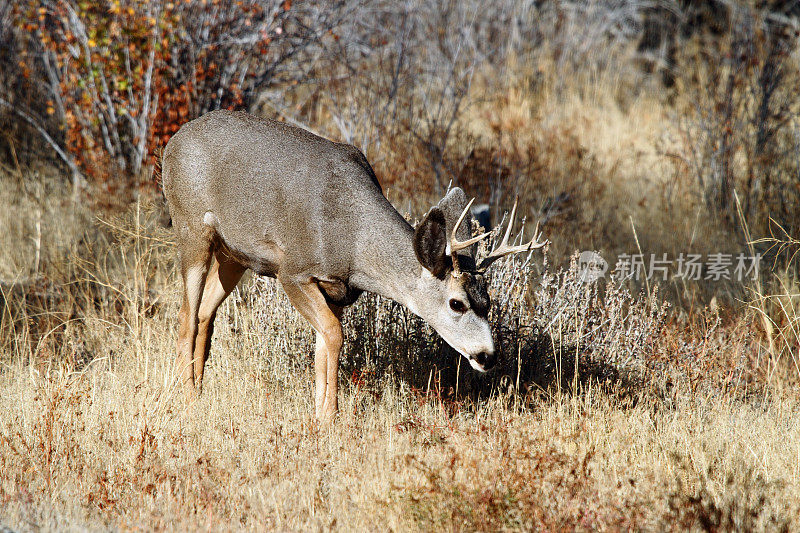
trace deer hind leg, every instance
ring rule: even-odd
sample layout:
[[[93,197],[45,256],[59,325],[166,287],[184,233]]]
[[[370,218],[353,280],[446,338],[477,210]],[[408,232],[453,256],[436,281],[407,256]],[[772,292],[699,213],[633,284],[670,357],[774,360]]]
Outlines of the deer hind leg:
[[[292,304],[309,322],[317,333],[317,341],[315,351],[315,405],[316,417],[320,420],[330,420],[338,409],[338,362],[343,340],[340,318],[342,311],[340,307],[328,304],[315,281],[294,283],[281,280],[282,285]]]
[[[199,392],[202,392],[202,385],[204,373],[204,367],[208,357],[212,339],[215,319],[218,308],[231,292],[243,275],[245,268],[240,264],[227,257],[221,252],[217,252],[207,276],[198,312],[198,325],[193,354],[194,382]]]
[[[198,395],[194,385],[193,368],[193,355],[197,330],[198,313],[211,257],[210,243],[189,247],[184,245],[181,249],[181,271],[184,283],[183,300],[179,317],[180,322],[177,345],[177,362],[182,384],[187,400],[191,401]]]

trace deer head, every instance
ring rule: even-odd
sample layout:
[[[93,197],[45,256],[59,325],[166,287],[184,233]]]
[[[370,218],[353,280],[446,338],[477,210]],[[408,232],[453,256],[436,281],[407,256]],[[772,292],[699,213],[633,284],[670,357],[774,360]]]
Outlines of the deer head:
[[[508,227],[500,245],[477,265],[475,258],[475,245],[491,233],[485,233],[471,238],[472,218],[470,212],[472,201],[467,202],[463,190],[455,188],[427,213],[415,230],[413,242],[415,253],[422,267],[415,298],[409,305],[413,311],[429,323],[449,344],[466,358],[475,370],[484,371],[491,369],[497,362],[488,316],[490,301],[485,278],[486,269],[496,260],[507,255],[543,247],[548,241],[539,241],[536,232],[533,239],[524,245],[510,246],[508,242],[513,226],[517,203],[514,204]]]

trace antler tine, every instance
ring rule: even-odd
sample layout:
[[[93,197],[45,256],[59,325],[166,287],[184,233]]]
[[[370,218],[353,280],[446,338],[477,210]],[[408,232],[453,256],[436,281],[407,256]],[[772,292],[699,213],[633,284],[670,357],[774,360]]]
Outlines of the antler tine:
[[[500,244],[483,260],[479,269],[482,270],[486,268],[494,261],[502,257],[516,253],[525,252],[543,247],[550,241],[546,240],[540,242],[538,239],[542,236],[538,231],[539,227],[538,222],[534,231],[534,236],[528,243],[509,247],[508,242],[513,228],[518,201],[517,197],[513,206],[506,231]]]
[[[515,202],[513,205],[507,228],[503,238],[499,246],[494,250],[490,253],[489,258],[497,251],[508,247],[508,242],[515,220],[516,211],[518,203],[518,196],[515,197]]]
[[[461,273],[456,251],[467,248],[472,245],[479,242],[483,239],[490,235],[490,232],[484,233],[475,237],[473,237],[464,241],[459,241],[456,235],[465,217],[474,201],[473,197],[465,207],[453,228],[449,240],[450,252],[452,257],[453,267],[453,274],[458,277]]]

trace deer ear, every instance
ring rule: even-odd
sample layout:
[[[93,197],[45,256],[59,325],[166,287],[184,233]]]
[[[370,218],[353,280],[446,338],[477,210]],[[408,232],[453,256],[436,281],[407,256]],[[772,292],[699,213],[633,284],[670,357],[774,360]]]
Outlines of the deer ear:
[[[418,226],[415,231],[413,242],[415,253],[420,263],[437,278],[443,278],[449,267],[446,251],[447,243],[445,215],[438,207],[433,207],[425,216]]]

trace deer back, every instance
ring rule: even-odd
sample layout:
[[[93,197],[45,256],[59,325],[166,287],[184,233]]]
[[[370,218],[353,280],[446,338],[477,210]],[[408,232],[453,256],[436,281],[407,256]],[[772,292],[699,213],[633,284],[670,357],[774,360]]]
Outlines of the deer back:
[[[215,111],[184,125],[167,144],[163,156],[163,186],[180,240],[210,228],[219,242],[242,264],[264,275],[308,273],[324,279],[346,279],[353,269],[363,246],[383,246],[385,255],[392,255],[392,241],[375,239],[375,235],[388,235],[413,231],[385,198],[373,171],[361,152],[350,145],[335,143],[293,126],[239,112]]]

